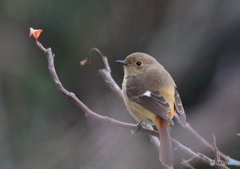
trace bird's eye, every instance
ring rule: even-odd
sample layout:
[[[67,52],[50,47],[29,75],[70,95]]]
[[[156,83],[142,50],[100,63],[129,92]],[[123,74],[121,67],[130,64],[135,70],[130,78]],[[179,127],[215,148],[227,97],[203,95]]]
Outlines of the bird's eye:
[[[138,61],[134,64],[136,64],[136,66],[142,66],[143,63],[140,61]]]

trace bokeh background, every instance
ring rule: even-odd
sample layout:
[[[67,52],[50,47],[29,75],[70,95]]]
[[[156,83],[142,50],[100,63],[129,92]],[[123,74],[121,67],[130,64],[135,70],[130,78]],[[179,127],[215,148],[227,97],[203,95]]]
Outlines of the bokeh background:
[[[236,0],[202,0],[198,1],[184,0],[134,0],[128,1],[106,0],[27,0],[23,1],[1,0],[0,7],[0,169],[126,169],[150,169],[163,168],[158,159],[158,152],[150,142],[147,135],[140,133],[133,135],[130,131],[94,120],[86,117],[80,109],[57,90],[48,71],[46,55],[35,45],[35,40],[28,37],[30,27],[44,30],[39,40],[45,47],[51,47],[56,56],[55,61],[56,69],[60,79],[65,88],[74,93],[91,109],[102,115],[111,117],[125,122],[136,123],[126,110],[122,100],[115,95],[105,84],[98,72],[104,66],[99,55],[93,52],[91,64],[83,67],[79,65],[79,61],[85,59],[89,50],[93,47],[97,47],[108,57],[114,79],[120,86],[123,78],[123,67],[113,62],[117,59],[123,59],[128,55],[136,51],[148,53],[156,58],[170,73],[175,80],[184,105],[188,121],[203,137],[212,142],[212,132],[216,136],[218,148],[226,154],[236,159],[240,160],[240,139],[237,135],[240,131],[240,1]],[[176,123],[171,130],[172,137],[176,139],[194,151],[203,153],[214,159],[214,154]],[[175,149],[175,168],[181,168],[181,160],[191,158]],[[197,168],[207,168],[209,166],[196,162],[191,164]]]

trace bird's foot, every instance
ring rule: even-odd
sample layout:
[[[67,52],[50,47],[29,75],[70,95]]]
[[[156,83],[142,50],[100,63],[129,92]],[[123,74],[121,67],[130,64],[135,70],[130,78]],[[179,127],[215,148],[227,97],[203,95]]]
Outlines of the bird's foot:
[[[142,125],[143,121],[139,121],[141,122],[137,123],[137,129],[135,133],[136,134],[139,132],[142,127]]]

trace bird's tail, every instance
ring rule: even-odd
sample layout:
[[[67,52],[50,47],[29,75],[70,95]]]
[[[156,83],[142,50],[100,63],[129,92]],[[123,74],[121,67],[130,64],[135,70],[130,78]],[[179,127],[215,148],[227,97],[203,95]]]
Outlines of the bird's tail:
[[[159,153],[159,158],[163,165],[171,167],[173,166],[173,151],[172,147],[171,138],[169,130],[169,123],[164,120],[160,118],[158,118],[157,121],[157,125],[156,125],[159,131],[160,148]]]

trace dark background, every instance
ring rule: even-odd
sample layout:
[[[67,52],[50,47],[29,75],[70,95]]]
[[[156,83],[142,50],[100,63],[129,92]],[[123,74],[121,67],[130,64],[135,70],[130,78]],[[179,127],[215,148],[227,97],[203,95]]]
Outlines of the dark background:
[[[57,90],[48,71],[46,55],[35,45],[35,40],[28,37],[30,27],[44,30],[39,40],[45,47],[51,47],[56,56],[55,63],[57,72],[62,83],[69,91],[73,92],[91,109],[102,115],[107,116],[126,122],[136,123],[128,113],[122,101],[107,87],[97,71],[104,67],[100,56],[93,52],[91,65],[81,67],[78,62],[85,59],[89,50],[93,47],[97,47],[108,57],[114,79],[121,86],[123,75],[123,67],[113,62],[117,59],[123,59],[128,55],[136,51],[148,53],[156,58],[170,73],[175,80],[184,105],[188,121],[203,137],[212,142],[212,132],[216,136],[218,148],[226,154],[236,159],[240,160],[240,139],[237,135],[240,131],[240,39],[240,0],[202,0],[198,1],[184,0],[151,0],[147,1],[141,0],[122,1],[112,0],[28,0],[24,1],[0,0],[0,168],[7,169],[123,169],[150,169],[163,168],[158,159],[158,152],[150,142],[148,136],[144,134],[133,135],[130,131],[94,120],[86,117],[80,109]],[[192,136],[176,124],[172,129],[171,136],[176,139],[194,151],[203,153],[214,159],[214,153],[207,149]],[[177,149],[175,153],[175,168],[181,168],[181,159],[190,159]],[[197,168],[207,168],[207,166],[197,162],[191,164]]]

